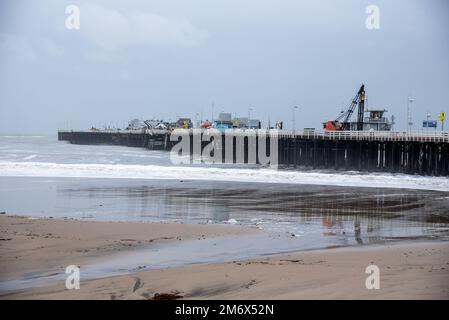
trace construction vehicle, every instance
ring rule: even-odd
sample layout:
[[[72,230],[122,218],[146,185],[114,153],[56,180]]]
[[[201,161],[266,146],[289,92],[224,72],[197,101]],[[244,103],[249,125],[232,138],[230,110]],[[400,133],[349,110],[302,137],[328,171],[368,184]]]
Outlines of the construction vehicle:
[[[347,131],[351,130],[351,126],[350,119],[356,108],[358,105],[356,128],[354,128],[358,131],[364,130],[364,126],[365,100],[366,99],[365,92],[365,87],[363,83],[359,90],[352,100],[350,104],[346,110],[341,112],[341,114],[334,120],[327,121],[323,125],[324,129],[331,131]]]

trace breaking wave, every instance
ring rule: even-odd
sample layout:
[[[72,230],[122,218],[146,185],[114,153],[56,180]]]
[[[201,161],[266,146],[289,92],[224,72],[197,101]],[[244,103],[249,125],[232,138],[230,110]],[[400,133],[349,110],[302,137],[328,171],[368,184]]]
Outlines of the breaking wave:
[[[103,178],[128,179],[172,179],[177,180],[181,179],[196,180],[227,181],[265,183],[282,183],[365,187],[388,188],[400,188],[445,191],[449,191],[449,179],[445,177],[429,177],[398,174],[374,173],[342,172],[298,171],[288,170],[279,170],[266,168],[254,169],[228,168],[198,167],[146,165],[108,164],[63,164],[39,162],[16,162],[0,161],[0,176],[43,177]]]

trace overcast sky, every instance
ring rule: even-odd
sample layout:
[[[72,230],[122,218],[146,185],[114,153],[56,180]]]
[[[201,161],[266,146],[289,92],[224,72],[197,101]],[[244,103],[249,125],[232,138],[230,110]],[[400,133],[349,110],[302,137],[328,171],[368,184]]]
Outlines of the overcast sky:
[[[365,82],[369,107],[387,108],[397,119],[397,129],[405,129],[407,96],[414,96],[413,119],[418,130],[428,111],[434,119],[441,110],[449,111],[449,1],[441,0],[420,1],[414,0],[377,1],[345,0],[312,1],[260,0],[145,0],[49,1],[0,0],[0,133],[55,133],[58,128],[87,128],[93,125],[121,125],[133,118],[161,118],[173,120],[176,116],[211,118],[213,101],[215,114],[223,110],[241,116],[248,116],[248,107],[252,105],[251,117],[266,121],[284,120],[286,127],[291,127],[292,106],[297,104],[296,127],[320,127],[322,121],[335,118],[356,92],[361,84]],[[66,29],[66,6],[72,4],[80,7],[80,30]],[[370,30],[365,26],[367,5],[377,5],[380,10],[380,30]]]

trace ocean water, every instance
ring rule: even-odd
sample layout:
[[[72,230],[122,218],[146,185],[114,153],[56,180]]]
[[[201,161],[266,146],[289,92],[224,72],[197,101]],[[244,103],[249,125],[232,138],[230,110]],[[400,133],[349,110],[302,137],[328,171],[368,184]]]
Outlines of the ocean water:
[[[204,262],[222,262],[292,251],[332,247],[380,244],[404,241],[449,241],[449,179],[442,177],[409,176],[400,174],[318,171],[280,170],[265,168],[245,168],[172,165],[167,152],[117,146],[97,146],[75,145],[59,141],[53,136],[0,136],[0,210],[11,214],[92,220],[147,221],[164,221],[190,223],[238,224],[266,231],[255,236],[215,239],[204,241],[188,241],[168,247],[129,253],[125,261],[121,255],[109,261],[86,266],[83,270],[93,277],[128,272],[143,266],[150,269]],[[30,286],[46,279],[47,270],[39,276],[28,279],[0,281],[0,291]]]
[[[118,146],[97,146],[73,145],[66,142],[59,142],[55,137],[35,136],[0,136],[0,176],[90,178],[141,179],[185,179],[194,180],[265,183],[323,185],[365,187],[400,188],[428,190],[449,191],[449,179],[445,177],[429,177],[400,174],[320,171],[280,170],[268,168],[249,168],[198,166],[176,166],[171,164],[168,152]]]

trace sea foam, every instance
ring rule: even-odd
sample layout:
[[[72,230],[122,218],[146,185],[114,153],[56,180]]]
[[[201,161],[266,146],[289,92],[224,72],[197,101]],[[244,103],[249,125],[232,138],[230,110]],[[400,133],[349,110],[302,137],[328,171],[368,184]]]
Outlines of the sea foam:
[[[224,181],[267,183],[307,184],[364,187],[397,188],[449,191],[449,179],[445,177],[429,177],[413,175],[377,173],[337,172],[302,171],[292,170],[279,170],[267,168],[254,169],[174,166],[143,165],[107,164],[63,164],[39,162],[14,162],[0,161],[0,176],[41,177],[105,178],[134,179],[178,179]]]

